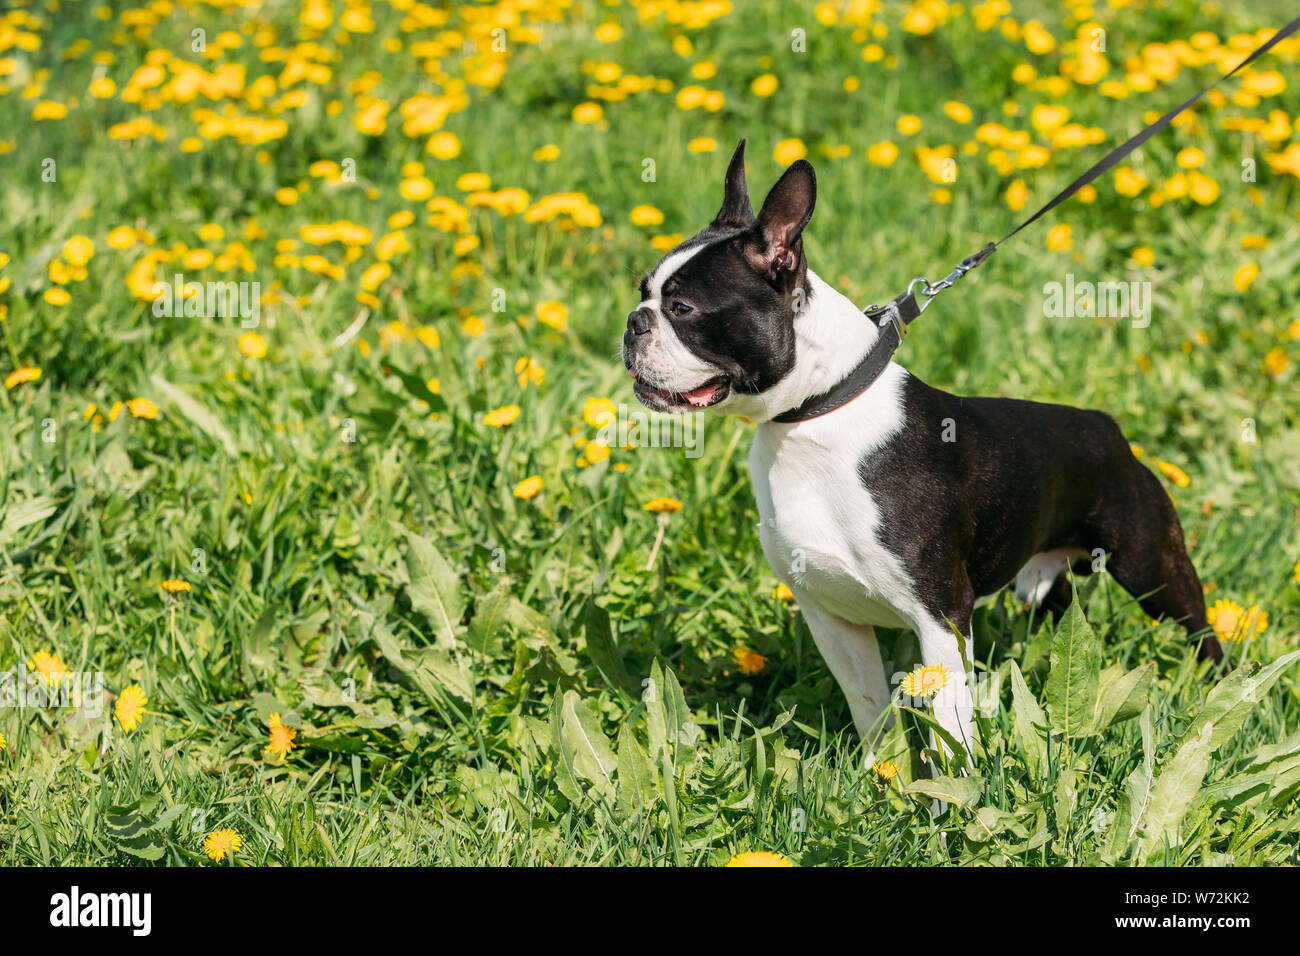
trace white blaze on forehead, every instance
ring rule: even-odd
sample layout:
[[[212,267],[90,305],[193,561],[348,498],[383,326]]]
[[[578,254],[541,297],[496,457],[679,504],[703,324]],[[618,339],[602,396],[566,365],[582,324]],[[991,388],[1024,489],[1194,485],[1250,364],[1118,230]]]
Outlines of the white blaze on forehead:
[[[650,276],[647,283],[648,289],[648,296],[640,305],[648,307],[654,307],[658,305],[662,292],[663,287],[671,276],[677,272],[688,261],[710,244],[706,242],[672,252],[661,261]]]

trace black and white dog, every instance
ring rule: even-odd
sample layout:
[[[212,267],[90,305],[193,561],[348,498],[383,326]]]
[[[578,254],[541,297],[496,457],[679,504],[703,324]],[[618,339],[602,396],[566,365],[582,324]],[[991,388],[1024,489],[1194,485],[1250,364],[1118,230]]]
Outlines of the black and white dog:
[[[1199,656],[1219,661],[1222,651],[1207,626],[1203,595],[1171,501],[1154,475],[1136,460],[1114,420],[1100,412],[1010,399],[957,397],[931,387],[890,361],[863,392],[825,414],[774,422],[851,378],[884,331],[807,266],[800,237],[813,212],[816,190],[813,166],[801,159],[786,170],[755,217],[747,195],[742,139],[727,170],[724,205],[706,228],[671,251],[640,284],[641,304],[629,315],[622,351],[639,401],[658,412],[685,412],[705,408],[746,416],[759,424],[749,457],[764,553],[777,575],[791,588],[820,652],[846,696],[858,733],[867,739],[891,700],[874,626],[903,627],[916,632],[925,665],[944,665],[953,681],[935,705],[936,720],[959,741],[971,741],[973,708],[967,673],[971,613],[977,603],[1013,581],[1019,599],[1061,611],[1072,595],[1064,571],[1079,559],[1105,553],[1105,567],[1152,618],[1172,617],[1200,642]]]

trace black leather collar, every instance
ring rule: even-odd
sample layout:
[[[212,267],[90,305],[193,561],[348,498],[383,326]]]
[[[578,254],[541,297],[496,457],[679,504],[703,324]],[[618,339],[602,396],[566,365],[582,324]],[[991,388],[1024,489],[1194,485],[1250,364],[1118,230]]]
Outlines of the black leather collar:
[[[876,323],[880,330],[875,342],[859,364],[841,381],[827,391],[809,398],[799,406],[774,417],[772,421],[783,423],[795,423],[815,418],[840,408],[867,390],[887,367],[894,353],[902,342],[908,324],[921,314],[922,308],[910,290],[882,307],[870,307],[864,311],[866,317]]]

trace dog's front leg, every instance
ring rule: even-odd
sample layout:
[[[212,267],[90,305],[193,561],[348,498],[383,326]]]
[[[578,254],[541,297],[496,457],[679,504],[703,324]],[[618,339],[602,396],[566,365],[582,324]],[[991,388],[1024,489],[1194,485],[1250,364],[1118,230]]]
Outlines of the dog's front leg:
[[[869,747],[874,737],[886,726],[889,710],[890,696],[879,646],[872,627],[853,624],[818,607],[807,594],[794,589],[797,601],[818,649],[845,696],[859,737]]]
[[[966,749],[968,754],[973,754],[974,732],[974,705],[970,681],[974,677],[966,672],[972,662],[969,613],[959,620],[923,618],[915,624],[923,662],[927,668],[943,667],[949,676],[948,683],[927,701],[938,724]],[[944,753],[950,753],[945,744]],[[959,647],[959,637],[954,628],[961,634]]]

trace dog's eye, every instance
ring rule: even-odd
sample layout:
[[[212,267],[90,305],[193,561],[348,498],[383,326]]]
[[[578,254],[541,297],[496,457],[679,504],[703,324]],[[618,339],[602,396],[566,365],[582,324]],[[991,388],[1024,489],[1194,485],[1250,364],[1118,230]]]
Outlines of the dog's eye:
[[[675,315],[681,317],[689,314],[694,311],[692,307],[682,302],[675,302],[670,306],[670,311]]]

